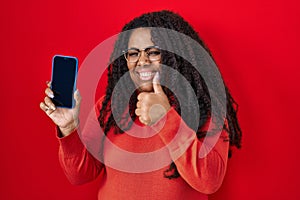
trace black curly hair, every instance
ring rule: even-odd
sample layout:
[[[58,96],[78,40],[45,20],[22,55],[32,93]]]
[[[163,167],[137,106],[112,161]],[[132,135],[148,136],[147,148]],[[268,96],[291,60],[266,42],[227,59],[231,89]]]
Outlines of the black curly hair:
[[[218,99],[218,95],[220,91],[209,91],[206,83],[201,75],[193,66],[198,65],[203,65],[203,57],[198,55],[199,54],[189,41],[175,35],[170,35],[162,31],[153,30],[152,27],[158,27],[176,31],[190,37],[195,41],[202,46],[206,54],[213,60],[211,53],[192,26],[179,15],[171,11],[165,10],[161,11],[147,13],[135,18],[123,27],[122,32],[128,32],[128,34],[122,34],[117,40],[110,60],[111,62],[108,67],[108,84],[98,120],[105,134],[113,127],[116,134],[122,133],[130,128],[133,122],[136,118],[135,112],[138,92],[135,87],[132,81],[125,85],[121,85],[118,91],[115,90],[116,85],[122,76],[126,76],[128,69],[126,61],[122,54],[122,50],[126,50],[131,31],[137,28],[145,27],[151,29],[151,37],[154,44],[164,48],[161,49],[175,49],[179,50],[181,56],[166,50],[162,50],[162,64],[171,68],[179,72],[189,83],[192,90],[181,84],[180,79],[176,74],[168,75],[168,79],[161,77],[161,82],[166,83],[163,85],[168,85],[168,88],[163,86],[163,89],[167,96],[172,107],[181,115],[182,110],[191,114],[182,119],[196,132],[199,139],[204,137],[210,133],[201,129],[203,125],[212,115],[212,111],[211,106],[214,100],[219,108],[226,108],[226,124],[222,123],[222,129],[228,131],[230,146],[241,147],[241,139],[242,133],[237,118],[237,112],[238,106],[232,97],[228,89],[224,83],[226,95],[226,101],[224,106]],[[173,161],[168,170],[163,174],[168,179],[180,177],[176,167]],[[210,84],[214,84],[215,71],[210,69],[204,72],[210,76]],[[189,118],[189,116],[194,116],[200,113],[199,122]],[[114,98],[119,99],[112,104],[112,95],[114,91]],[[182,96],[186,100],[183,103],[178,101]],[[224,122],[224,118],[216,120]],[[231,158],[231,149],[228,154]],[[129,99],[129,106],[127,101],[124,99]],[[114,115],[112,115],[112,109],[114,109]],[[167,73],[168,68],[164,70]],[[126,77],[130,80],[130,76]],[[128,94],[132,95],[128,98]],[[193,98],[195,95],[197,99]]]

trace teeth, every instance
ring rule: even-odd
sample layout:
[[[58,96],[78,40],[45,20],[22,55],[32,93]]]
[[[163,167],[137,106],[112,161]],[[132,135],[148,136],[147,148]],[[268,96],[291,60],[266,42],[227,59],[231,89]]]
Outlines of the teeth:
[[[152,76],[152,72],[142,72],[138,74],[142,77],[147,77]]]

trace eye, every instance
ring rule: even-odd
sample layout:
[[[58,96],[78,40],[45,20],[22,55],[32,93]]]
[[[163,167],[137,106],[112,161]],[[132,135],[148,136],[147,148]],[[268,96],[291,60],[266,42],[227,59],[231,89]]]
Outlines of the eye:
[[[148,56],[156,56],[160,55],[160,50],[156,48],[151,48],[144,50],[147,52]]]
[[[126,54],[130,57],[138,57],[138,55],[139,53],[135,51],[130,51]]]
[[[160,51],[156,50],[150,50],[148,53],[149,56],[156,56],[160,55]]]

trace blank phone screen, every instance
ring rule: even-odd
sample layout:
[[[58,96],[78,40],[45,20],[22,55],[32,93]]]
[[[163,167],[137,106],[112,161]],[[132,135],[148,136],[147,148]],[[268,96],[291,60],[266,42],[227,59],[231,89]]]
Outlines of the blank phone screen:
[[[52,100],[54,104],[58,107],[60,107],[73,108],[74,104],[73,94],[76,86],[77,66],[77,59],[73,57],[59,56],[55,56],[53,59],[52,73],[51,88],[54,94],[54,98]]]

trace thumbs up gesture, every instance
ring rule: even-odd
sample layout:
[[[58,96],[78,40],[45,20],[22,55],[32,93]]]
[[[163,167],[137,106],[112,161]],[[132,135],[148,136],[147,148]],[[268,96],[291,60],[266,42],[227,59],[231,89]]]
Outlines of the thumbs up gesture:
[[[146,125],[151,125],[155,123],[163,116],[167,113],[171,106],[170,105],[167,97],[162,88],[160,84],[159,72],[156,72],[156,73],[153,79],[153,88],[154,92],[141,92],[138,96],[138,101],[136,107],[135,113],[139,118],[140,122]]]

